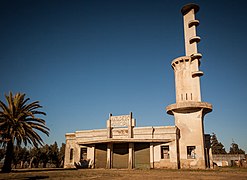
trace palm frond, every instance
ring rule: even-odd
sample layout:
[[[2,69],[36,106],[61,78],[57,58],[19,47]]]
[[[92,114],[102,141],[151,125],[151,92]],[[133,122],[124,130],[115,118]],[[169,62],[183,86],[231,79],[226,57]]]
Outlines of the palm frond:
[[[13,96],[11,91],[7,96],[5,93],[6,104],[0,100],[0,129],[2,130],[0,136],[2,138],[11,139],[14,143],[15,141],[17,146],[21,145],[21,143],[27,144],[28,143],[32,144],[36,147],[43,144],[43,141],[39,134],[36,131],[43,133],[49,136],[49,128],[45,124],[45,120],[35,116],[38,115],[46,115],[45,112],[38,110],[43,107],[39,103],[39,101],[35,101],[28,104],[29,98],[25,98],[25,94],[21,93],[17,93]]]

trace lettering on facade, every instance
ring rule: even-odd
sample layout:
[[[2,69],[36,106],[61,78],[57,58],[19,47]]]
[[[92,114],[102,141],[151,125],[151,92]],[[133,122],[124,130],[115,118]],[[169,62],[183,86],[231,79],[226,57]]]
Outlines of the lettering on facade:
[[[131,115],[123,115],[121,116],[112,116],[110,117],[111,123],[111,127],[125,127],[129,125],[129,121],[131,117],[129,116]]]

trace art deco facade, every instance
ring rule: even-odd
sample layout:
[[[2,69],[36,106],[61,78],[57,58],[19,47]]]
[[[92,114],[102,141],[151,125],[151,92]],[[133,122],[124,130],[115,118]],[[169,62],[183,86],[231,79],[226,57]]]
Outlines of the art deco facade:
[[[173,115],[175,119],[175,126],[143,127],[135,127],[135,120],[132,116],[132,112],[128,115],[112,116],[110,113],[106,129],[100,129],[77,131],[73,133],[67,133],[66,136],[65,168],[72,167],[83,158],[88,161],[90,168],[171,168],[175,169],[182,168],[198,168],[203,169],[210,166],[210,149],[209,136],[205,136],[203,123],[204,115],[212,110],[212,105],[205,102],[201,102],[200,81],[200,77],[204,73],[199,70],[200,62],[202,56],[197,49],[197,44],[201,40],[196,34],[196,28],[200,22],[194,18],[199,9],[199,5],[189,4],[183,7],[181,11],[184,19],[184,31],[186,55],[172,60],[172,67],[175,74],[176,96],[176,103],[169,105],[166,109],[168,114]]]

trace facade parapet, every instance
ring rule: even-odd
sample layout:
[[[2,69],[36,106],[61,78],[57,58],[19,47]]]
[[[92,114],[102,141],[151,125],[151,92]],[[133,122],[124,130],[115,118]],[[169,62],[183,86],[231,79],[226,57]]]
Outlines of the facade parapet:
[[[78,144],[90,144],[108,142],[158,142],[171,141],[177,138],[179,132],[177,127],[175,126],[164,126],[156,127],[151,126],[147,127],[137,127],[133,128],[133,137],[129,139],[128,132],[128,128],[120,128],[112,129],[112,137],[110,138],[107,137],[107,129],[91,130],[77,131],[74,133],[70,133],[66,134],[66,138],[73,140],[76,140],[77,145]]]

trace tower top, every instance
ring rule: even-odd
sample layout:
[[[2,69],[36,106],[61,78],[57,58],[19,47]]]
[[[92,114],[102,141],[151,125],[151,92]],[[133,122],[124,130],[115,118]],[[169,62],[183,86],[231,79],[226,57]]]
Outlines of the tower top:
[[[200,8],[197,4],[191,3],[184,5],[181,10],[181,12],[184,16],[185,15],[192,9],[194,9],[195,13],[197,13],[198,12]]]
[[[176,104],[174,104],[167,106],[167,113],[169,114],[189,112],[194,112],[198,110],[202,110],[203,114],[205,114],[212,111],[212,105],[205,102],[201,102],[200,77],[204,73],[199,69],[200,63],[200,59],[202,58],[202,54],[198,52],[197,44],[200,42],[200,38],[201,37],[197,36],[196,29],[199,24],[199,20],[196,19],[196,14],[199,10],[199,5],[192,3],[183,6],[181,10],[182,15],[183,15],[185,52],[185,56],[179,57],[172,61],[172,67],[174,71],[175,75],[176,95]]]
[[[197,43],[201,42],[200,41],[200,37],[196,35],[196,26],[198,26],[200,21],[195,19],[195,15],[199,10],[199,6],[196,4],[191,4],[193,3],[185,5],[181,10],[182,15],[183,13],[184,25],[184,32],[185,48],[185,52],[186,56],[193,56],[194,54],[198,54],[197,49]]]

